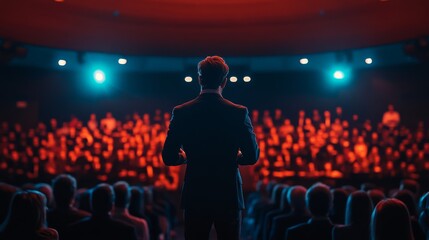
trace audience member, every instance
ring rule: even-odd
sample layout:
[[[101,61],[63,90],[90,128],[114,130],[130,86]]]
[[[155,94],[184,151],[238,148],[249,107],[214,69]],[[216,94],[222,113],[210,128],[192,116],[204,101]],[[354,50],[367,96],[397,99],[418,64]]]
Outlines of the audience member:
[[[62,174],[53,179],[52,184],[55,206],[54,208],[48,211],[47,215],[48,225],[53,228],[57,230],[61,236],[69,225],[78,221],[86,217],[90,217],[90,213],[80,210],[74,207],[74,199],[77,187],[76,179],[70,175],[66,174]]]
[[[120,239],[127,240],[137,240],[134,227],[123,222],[112,219],[110,212],[112,209],[115,196],[112,187],[106,184],[98,184],[91,192],[91,198],[92,216],[85,218],[70,226],[65,237],[71,240],[77,239],[84,240],[102,239],[105,240],[116,240]]]
[[[332,206],[332,195],[330,191],[328,186],[320,183],[316,183],[307,191],[306,196],[306,204],[309,210],[311,215],[311,219],[307,223],[303,223],[289,228],[286,232],[286,240],[312,240],[316,239],[321,240],[331,240],[332,234],[333,225],[328,216],[330,210]]]
[[[370,228],[371,236],[371,240],[414,240],[411,226],[410,217],[406,205],[400,201],[396,199],[386,199],[388,200],[383,200],[377,204],[372,214]]]
[[[149,240],[149,230],[147,222],[143,219],[130,215],[128,209],[130,202],[131,195],[130,190],[128,183],[124,182],[125,181],[121,181],[114,184],[115,200],[114,207],[112,213],[113,219],[119,220],[127,223],[133,226],[136,232],[137,238],[139,240]]]
[[[16,192],[12,199],[7,217],[6,218],[0,228],[0,239],[5,240],[21,240],[25,239],[46,240],[59,240],[57,231],[51,228],[47,228],[45,224],[46,222],[46,197],[38,191],[29,190],[27,191],[22,191]]]
[[[367,193],[363,191],[357,191],[350,194],[347,201],[347,205],[345,222],[345,226],[335,226],[332,233],[333,240],[369,240],[370,238],[369,225],[371,217],[372,209],[372,203]]]

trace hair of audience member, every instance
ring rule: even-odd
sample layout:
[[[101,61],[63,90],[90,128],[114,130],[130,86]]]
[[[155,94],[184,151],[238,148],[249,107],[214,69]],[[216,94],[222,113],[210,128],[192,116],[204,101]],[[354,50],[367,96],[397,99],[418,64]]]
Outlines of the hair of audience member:
[[[333,199],[332,203],[333,203],[331,211],[331,220],[335,223],[340,224],[344,224],[345,220],[345,214],[347,202],[348,195],[346,191],[344,189],[338,188],[331,190],[331,191]]]
[[[399,200],[395,199],[387,199],[379,202],[375,208],[372,214],[370,227],[371,229],[371,240],[414,240],[411,227],[410,217],[407,208],[404,203]]]
[[[9,208],[9,212],[0,229],[0,232],[29,234],[34,233],[38,230],[46,226],[46,196],[38,191],[33,190],[17,191],[12,198]]]
[[[203,89],[216,89],[224,83],[229,72],[229,68],[224,59],[218,56],[208,56],[203,60],[198,63],[198,73],[201,85]]]
[[[53,204],[53,191],[50,185],[45,183],[39,183],[34,186],[34,189],[44,194],[46,198],[47,203],[46,203],[49,208],[51,208]]]
[[[319,217],[324,217],[328,216],[329,211],[332,206],[332,195],[327,185],[320,183],[316,183],[310,187],[306,193],[306,204],[312,216]]]
[[[367,192],[372,202],[372,205],[375,206],[381,201],[385,199],[386,197],[384,193],[380,190],[376,189],[372,189],[374,190],[370,190]]]
[[[411,217],[417,217],[417,212],[415,200],[414,195],[411,191],[407,190],[400,190],[394,194],[393,197],[394,198],[399,200],[404,203],[407,207],[409,213]]]
[[[370,221],[371,219],[371,215],[373,208],[372,202],[370,198],[366,192],[362,191],[357,191],[350,194],[348,198],[347,203],[345,222],[346,225],[351,225],[355,224],[363,226],[369,226]]]
[[[307,210],[306,209],[306,199],[305,201],[307,189],[305,187],[298,185],[299,186],[294,186],[290,188],[288,192],[287,199],[289,203],[292,210],[298,212]]]
[[[61,174],[56,177],[52,180],[53,196],[54,194],[55,203],[57,208],[64,208],[69,207],[72,203],[74,199],[77,187],[77,183],[75,178],[72,176],[68,174]]]
[[[408,190],[412,192],[415,196],[418,196],[419,194],[420,186],[418,182],[414,180],[410,179],[406,179],[401,181],[399,189],[402,190]]]
[[[138,217],[143,217],[144,215],[144,192],[142,188],[136,186],[132,186],[130,191],[131,193],[129,208],[129,211],[131,215]]]
[[[127,182],[123,181],[119,181],[114,184],[113,187],[115,195],[115,200],[114,204],[116,208],[128,208],[128,207],[130,203],[131,194],[129,185]]]
[[[91,208],[94,215],[105,215],[109,213],[112,209],[115,197],[114,192],[111,186],[107,184],[103,183],[96,185],[96,187],[91,191]]]

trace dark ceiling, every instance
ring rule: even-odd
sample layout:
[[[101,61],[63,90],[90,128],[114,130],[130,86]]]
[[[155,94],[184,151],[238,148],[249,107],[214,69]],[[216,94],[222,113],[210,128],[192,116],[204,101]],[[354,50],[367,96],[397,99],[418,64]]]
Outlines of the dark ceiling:
[[[368,47],[398,42],[429,35],[429,0],[309,0],[305,1],[289,0],[100,0],[10,0],[0,2],[0,38],[49,47],[82,51],[96,51],[122,54],[164,56],[197,56],[215,54],[230,56],[281,55],[300,54]]]

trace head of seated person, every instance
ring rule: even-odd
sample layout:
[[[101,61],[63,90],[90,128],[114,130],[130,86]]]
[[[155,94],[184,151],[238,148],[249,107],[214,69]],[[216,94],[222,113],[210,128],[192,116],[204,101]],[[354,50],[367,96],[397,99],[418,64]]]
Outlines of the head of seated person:
[[[398,240],[413,240],[413,234],[412,234],[410,218],[406,205],[399,200],[395,199],[387,199],[379,202],[375,208],[372,214],[370,227],[371,229],[371,240],[389,240],[393,239]]]
[[[309,210],[313,218],[326,218],[332,206],[332,195],[328,186],[324,184],[320,183],[315,184],[309,188],[306,194],[306,203]]]
[[[357,191],[350,194],[348,198],[347,203],[345,223],[347,225],[352,225],[354,224],[364,226],[368,226],[371,218],[372,208],[373,208],[371,200],[367,193],[363,191]]]
[[[76,179],[72,176],[67,174],[62,174],[53,179],[52,183],[53,193],[55,201],[56,208],[66,208],[70,207],[74,199],[77,187]]]
[[[115,198],[114,205],[116,209],[126,209],[129,207],[131,195],[130,188],[128,183],[124,181],[119,181],[113,185],[114,192],[115,194]]]
[[[111,186],[107,184],[103,183],[98,185],[91,191],[91,206],[92,212],[94,216],[108,216],[113,207],[114,199],[115,197],[114,192]]]
[[[292,210],[297,212],[301,212],[306,211],[306,203],[305,199],[307,190],[305,187],[301,186],[294,186],[289,189],[287,198]]]

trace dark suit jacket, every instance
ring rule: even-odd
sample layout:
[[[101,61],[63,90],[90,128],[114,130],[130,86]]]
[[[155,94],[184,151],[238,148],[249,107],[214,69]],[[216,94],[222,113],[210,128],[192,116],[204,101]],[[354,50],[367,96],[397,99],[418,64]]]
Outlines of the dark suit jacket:
[[[87,217],[76,223],[71,225],[65,232],[65,236],[60,237],[62,238],[72,240],[91,240],[95,239],[112,240],[136,240],[135,230],[132,226],[120,221],[114,220],[109,216],[105,216],[101,217],[97,216],[93,216],[91,217]]]
[[[335,240],[369,240],[370,238],[369,223],[366,225],[368,226],[349,225],[345,226],[336,226],[333,228],[332,235],[332,239]]]
[[[187,164],[181,203],[183,209],[210,210],[239,210],[244,208],[244,202],[242,190],[242,181],[237,165],[251,165],[257,162],[259,151],[247,108],[233,103],[214,93],[205,93],[199,95],[196,99],[175,107],[173,111],[168,133],[162,153],[164,163],[169,166]],[[186,153],[188,159],[182,159],[178,154],[181,147]],[[236,157],[239,149],[243,152],[241,157]]]
[[[322,219],[316,220],[311,218],[307,223],[303,223],[295,226],[288,229],[286,233],[286,240],[332,240],[332,230],[334,226],[329,219]]]

